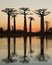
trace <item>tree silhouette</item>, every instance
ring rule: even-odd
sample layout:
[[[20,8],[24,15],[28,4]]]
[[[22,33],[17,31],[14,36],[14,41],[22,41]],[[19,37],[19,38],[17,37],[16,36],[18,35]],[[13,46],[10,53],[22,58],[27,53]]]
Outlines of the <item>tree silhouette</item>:
[[[8,40],[8,60],[11,61],[10,50],[10,16],[12,13],[13,12],[17,11],[13,9],[15,8],[6,8],[3,10],[1,11],[7,13],[8,17],[8,38],[7,36]]]
[[[16,55],[17,57],[16,50],[16,38],[14,36],[14,55]]]
[[[16,49],[16,37],[13,38],[14,45],[13,43],[13,48],[12,57],[17,56]]]
[[[8,46],[7,49],[8,47],[7,51],[8,49],[8,54],[7,58],[2,60],[3,61],[7,62],[5,63],[12,62],[12,58],[10,54],[10,36],[8,36],[7,39]]]
[[[47,9],[40,9],[36,10],[33,12],[41,17],[41,33],[45,32],[44,31],[44,16],[46,16],[51,12],[47,12]]]
[[[8,31],[10,31],[10,16],[12,13],[13,12],[17,11],[13,9],[15,8],[6,8],[3,10],[1,11],[7,13],[8,17]]]
[[[10,61],[12,59],[10,55],[10,37],[8,37],[8,60]]]
[[[29,30],[30,34],[32,31],[32,23],[31,23],[33,19],[34,21],[34,18],[33,17],[29,17],[30,21]]]
[[[45,20],[46,26],[46,34],[48,33],[48,23],[50,22],[46,21]],[[48,50],[48,37],[46,36],[46,47]]]
[[[27,40],[27,37],[25,35],[24,40],[24,61],[26,61],[26,46],[27,42],[26,44]]]
[[[23,8],[19,8],[21,12],[22,15],[24,15],[24,32],[27,32],[27,26],[26,19],[26,15],[30,15],[28,14],[30,10],[28,9],[30,8],[26,8],[22,7]]]
[[[41,44],[41,49],[40,56],[39,60],[43,60],[44,61],[45,60],[44,53],[44,16],[46,16],[51,12],[47,12],[47,9],[37,9],[39,10],[35,10],[34,13],[35,13],[41,17],[41,38],[40,36]]]
[[[32,46],[32,39],[30,35],[29,39],[30,43],[30,53],[33,53]]]
[[[22,38],[24,38],[24,57],[21,57],[24,59],[19,62],[25,63],[29,63],[29,61],[26,54],[27,52],[27,36],[26,35]]]
[[[48,23],[50,22],[46,21],[45,20],[46,26],[46,34],[48,33]],[[48,50],[48,37],[46,36],[46,47]]]
[[[16,18],[17,14],[20,14],[18,13],[17,13],[17,9],[15,13],[14,11],[11,15],[14,19],[14,33],[16,30]]]
[[[46,21],[45,20],[46,26],[46,34],[48,31],[48,23],[50,22]]]
[[[34,21],[34,18],[33,17],[29,17],[30,21],[29,30],[30,34],[32,31],[32,23],[31,23],[33,19]],[[30,53],[33,53],[32,47],[31,36],[31,34],[29,38],[30,44]]]

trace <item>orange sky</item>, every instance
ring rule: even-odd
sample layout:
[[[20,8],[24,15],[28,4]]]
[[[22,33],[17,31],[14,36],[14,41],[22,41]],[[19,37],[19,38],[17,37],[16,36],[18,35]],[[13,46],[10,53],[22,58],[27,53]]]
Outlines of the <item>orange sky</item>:
[[[29,0],[0,0],[0,28],[1,26],[3,29],[7,29],[7,14],[6,14],[2,12],[1,11],[2,9],[9,8],[14,8],[18,10],[20,9],[18,8],[24,7],[28,7],[31,11],[31,12],[37,9],[46,8],[49,10],[47,11],[52,11],[52,6],[51,8],[52,4],[52,0],[30,0],[30,3]],[[35,15],[31,15],[35,18],[35,21],[32,21],[32,31],[39,31],[40,29],[40,17],[37,16],[39,15],[33,14]],[[16,28],[19,29],[23,29],[23,15],[20,16],[19,14],[16,18]],[[52,25],[52,13],[50,14],[49,15],[45,17],[45,21],[49,21],[49,27],[51,27]],[[29,19],[27,17],[27,27],[29,31]],[[10,21],[11,25],[12,28],[13,23],[13,19],[11,19],[11,23]],[[28,15],[28,17],[29,17],[29,16]]]
[[[35,32],[40,30],[40,17],[37,17],[39,16],[35,14],[31,16],[34,17],[34,18],[36,20],[32,21],[32,32]],[[0,12],[0,27],[2,27],[5,31],[7,28],[7,14],[2,12],[1,14]],[[16,29],[18,29],[19,31],[19,29],[23,30],[24,22],[24,20],[23,15],[17,15],[16,20]],[[52,25],[51,20],[52,22],[52,15],[50,13],[49,15],[45,17],[45,21],[49,21],[50,23],[49,22],[50,27],[49,25],[50,28]],[[27,30],[29,31],[29,22],[30,20],[28,18],[30,16],[27,16]],[[13,19],[11,17],[10,27],[14,26],[13,25]]]

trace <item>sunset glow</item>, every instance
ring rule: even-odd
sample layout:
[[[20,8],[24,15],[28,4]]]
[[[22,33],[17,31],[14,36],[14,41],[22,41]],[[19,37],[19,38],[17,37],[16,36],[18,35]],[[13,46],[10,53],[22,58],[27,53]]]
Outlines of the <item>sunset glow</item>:
[[[19,12],[19,8],[22,7],[27,7],[31,9],[31,12],[37,9],[42,8],[47,8],[49,10],[47,11],[52,11],[51,3],[52,5],[51,1],[52,3],[52,0],[48,1],[50,0],[32,0],[34,1],[30,0],[30,3],[29,0],[17,0],[19,1],[11,0],[4,0],[6,1],[1,0],[0,2],[0,27],[2,27],[5,31],[7,28],[7,22],[8,24],[7,19],[7,14],[2,12],[1,11],[2,9],[10,7],[8,8],[14,8],[18,10]],[[35,32],[40,30],[40,17],[37,15],[33,13],[34,14],[30,16],[34,17],[35,21],[32,21],[32,32]],[[18,29],[19,31],[19,29],[23,30],[24,24],[24,20],[23,15],[17,15],[16,20],[16,29]],[[52,24],[51,26],[52,23],[51,20],[52,22],[52,12],[51,14],[45,17],[45,21],[49,21],[50,23],[49,24],[51,28]],[[27,16],[27,30],[29,31],[29,21],[28,17],[31,15]],[[12,28],[13,24],[13,19],[11,17],[11,22],[9,23],[11,23],[10,25]],[[49,4],[50,2],[50,6]],[[11,3],[12,3],[12,4],[11,5]]]

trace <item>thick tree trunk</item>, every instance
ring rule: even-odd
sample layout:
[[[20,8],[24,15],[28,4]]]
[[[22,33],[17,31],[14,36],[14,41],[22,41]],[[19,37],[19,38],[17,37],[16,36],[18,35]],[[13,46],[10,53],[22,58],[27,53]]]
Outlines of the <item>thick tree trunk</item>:
[[[26,13],[24,11],[24,32],[27,32],[27,28],[26,17]]]
[[[8,14],[8,31],[10,31],[10,14]]]
[[[30,24],[29,31],[31,34],[32,29],[31,28],[31,21],[30,19]]]
[[[14,31],[16,31],[16,25],[15,16],[14,19]]]
[[[44,32],[44,16],[41,16],[41,34],[45,33]]]

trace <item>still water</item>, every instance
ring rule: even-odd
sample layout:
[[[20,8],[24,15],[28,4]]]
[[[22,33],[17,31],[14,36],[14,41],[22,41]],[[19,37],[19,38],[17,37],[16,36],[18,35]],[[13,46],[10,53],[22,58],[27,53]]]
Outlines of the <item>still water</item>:
[[[26,55],[29,56],[31,55],[35,57],[40,54],[41,49],[40,51],[41,47],[40,40],[40,37],[35,37],[37,36],[33,37],[29,38],[31,37],[27,37],[26,44]],[[0,38],[0,61],[5,58],[7,58],[8,54],[8,38],[7,38],[3,37],[5,38]],[[16,37],[15,39],[16,47],[16,51],[17,55],[22,56],[24,55],[24,38],[22,37]],[[52,56],[51,52],[52,54],[52,37],[50,40],[50,38],[46,40],[46,38],[44,38],[44,54],[46,54],[50,56],[50,59]],[[10,54],[12,54],[12,53],[14,50],[13,51],[14,47],[14,38],[10,38]],[[30,53],[30,42],[31,44],[31,50],[35,53]],[[30,41],[30,39],[31,39],[31,40]]]

